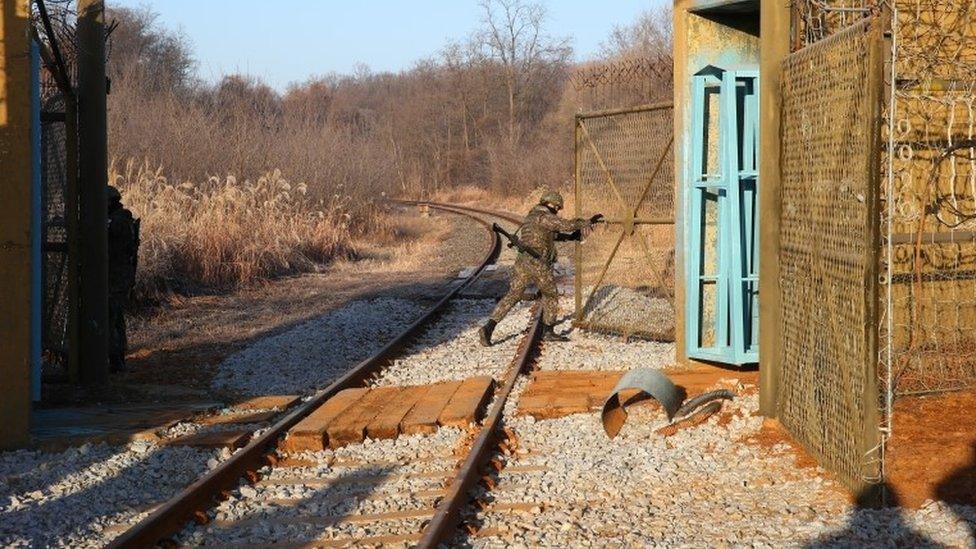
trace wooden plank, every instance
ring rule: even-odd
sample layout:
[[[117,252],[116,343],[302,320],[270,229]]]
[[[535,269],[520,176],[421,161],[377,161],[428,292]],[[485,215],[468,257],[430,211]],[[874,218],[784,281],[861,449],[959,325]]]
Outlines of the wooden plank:
[[[250,439],[252,435],[252,431],[248,429],[241,430],[227,430],[198,433],[167,441],[165,444],[169,446],[187,446],[201,448],[226,448],[233,449],[243,447]]]
[[[372,439],[389,439],[394,438],[400,433],[400,423],[427,390],[426,386],[402,387],[397,394],[390,399],[389,403],[383,408],[382,412],[366,425],[366,435]]]
[[[461,384],[458,380],[439,383],[429,387],[427,391],[404,418],[400,426],[400,431],[405,434],[426,433],[434,433],[437,428],[437,422],[441,413]]]
[[[327,426],[328,441],[330,448],[337,448],[349,444],[363,442],[365,435],[365,429],[368,423],[380,414],[386,403],[400,390],[396,387],[379,387],[372,389],[349,407]]]
[[[365,388],[354,388],[341,391],[292,428],[285,439],[279,446],[284,452],[318,451],[325,449],[328,441],[327,436],[327,427],[344,411],[361,398],[369,391]]]
[[[478,421],[483,410],[491,398],[494,381],[491,376],[480,376],[464,380],[438,417],[438,423],[443,426],[452,426],[465,427]]]
[[[271,420],[280,412],[270,411],[264,412],[236,413],[211,415],[200,419],[196,422],[203,425],[220,425],[233,424],[256,423],[263,423]]]
[[[298,395],[270,395],[254,397],[232,405],[231,408],[235,410],[260,410],[276,408],[283,410],[291,407],[299,402],[301,397]]]

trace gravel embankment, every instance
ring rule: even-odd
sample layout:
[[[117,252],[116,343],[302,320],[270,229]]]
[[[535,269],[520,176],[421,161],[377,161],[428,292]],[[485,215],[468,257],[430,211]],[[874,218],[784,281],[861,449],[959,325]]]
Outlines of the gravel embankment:
[[[257,486],[242,486],[210,513],[214,521],[204,527],[189,527],[180,534],[179,542],[185,545],[217,545],[237,543],[307,542],[318,539],[351,538],[418,533],[428,516],[396,520],[356,521],[354,516],[416,510],[431,516],[438,495],[433,492],[449,484],[457,459],[453,454],[464,438],[464,431],[454,428],[443,428],[433,434],[404,436],[394,440],[368,441],[334,450],[292,456],[313,462],[311,466],[267,468],[262,471],[263,483]],[[292,482],[299,477],[305,484]]]
[[[161,447],[149,442],[135,442],[126,446],[86,445],[55,454],[24,450],[0,454],[0,547],[100,547],[121,533],[126,525],[133,524],[148,514],[152,506],[165,500],[229,456],[229,452],[178,447]]]
[[[304,323],[279,334],[265,338],[234,354],[222,362],[214,382],[215,388],[250,395],[304,393],[323,385],[344,373],[352,366],[380,348],[422,314],[428,307],[410,300],[381,298],[353,302],[331,313]]]
[[[451,303],[444,315],[433,324],[405,353],[403,358],[397,360],[380,374],[372,385],[378,386],[427,384],[449,380],[461,380],[476,376],[489,375],[497,379],[502,378],[529,323],[529,304],[523,303],[516,307],[496,329],[492,339],[495,344],[487,349],[480,344],[478,330],[495,306],[495,300],[480,300],[460,299]]]

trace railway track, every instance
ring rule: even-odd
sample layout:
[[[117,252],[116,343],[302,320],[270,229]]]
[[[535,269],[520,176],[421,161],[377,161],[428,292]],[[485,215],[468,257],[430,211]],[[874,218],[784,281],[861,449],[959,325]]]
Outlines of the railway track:
[[[283,454],[278,449],[294,427],[321,415],[341,400],[393,398],[393,387],[366,389],[392,364],[408,356],[411,343],[437,323],[450,302],[470,286],[499,255],[501,246],[485,215],[518,224],[520,218],[504,213],[438,203],[400,202],[404,205],[421,205],[470,217],[486,227],[490,246],[480,265],[421,317],[371,357],[367,359],[254,437],[250,443],[114,540],[110,547],[144,547],[172,541],[179,534],[179,543],[250,544],[250,533],[272,522],[295,533],[294,545],[328,546],[401,544],[432,548],[450,539],[456,531],[473,486],[485,476],[487,462],[493,453],[513,442],[501,426],[506,400],[537,350],[541,327],[540,315],[533,309],[530,327],[523,335],[503,376],[496,375],[493,383],[499,386],[480,425],[443,426],[435,433],[415,435],[321,451]],[[277,535],[273,541],[292,545]],[[365,434],[371,435],[372,423]]]

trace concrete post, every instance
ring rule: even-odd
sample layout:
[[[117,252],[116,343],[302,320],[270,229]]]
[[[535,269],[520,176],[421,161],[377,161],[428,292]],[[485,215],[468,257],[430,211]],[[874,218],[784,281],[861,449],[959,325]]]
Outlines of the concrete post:
[[[759,285],[760,309],[760,411],[763,415],[775,417],[777,413],[778,390],[781,371],[781,306],[779,257],[780,247],[779,234],[781,210],[780,201],[780,153],[781,69],[782,61],[790,54],[790,2],[786,0],[761,0],[760,102],[760,149],[759,182],[760,240],[761,244]]]
[[[28,0],[0,0],[0,167],[0,289],[0,375],[2,391],[0,395],[0,448],[10,448],[27,444],[29,433],[31,358],[31,232],[31,81],[28,33]]]
[[[81,253],[79,328],[79,361],[81,382],[90,384],[107,382],[108,377],[108,282],[107,207],[105,192],[107,181],[107,143],[104,2],[100,0],[78,0],[77,9],[78,77],[79,163],[79,222]]]

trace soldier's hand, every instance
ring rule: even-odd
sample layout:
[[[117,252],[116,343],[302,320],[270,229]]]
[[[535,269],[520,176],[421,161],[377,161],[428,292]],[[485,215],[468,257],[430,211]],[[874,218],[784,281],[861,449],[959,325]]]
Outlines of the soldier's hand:
[[[590,217],[589,222],[592,225],[598,224],[604,220],[604,215],[599,213]]]

